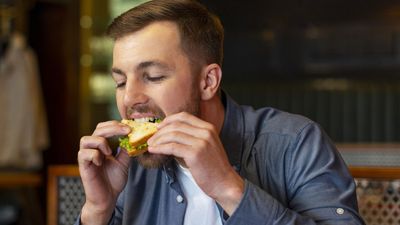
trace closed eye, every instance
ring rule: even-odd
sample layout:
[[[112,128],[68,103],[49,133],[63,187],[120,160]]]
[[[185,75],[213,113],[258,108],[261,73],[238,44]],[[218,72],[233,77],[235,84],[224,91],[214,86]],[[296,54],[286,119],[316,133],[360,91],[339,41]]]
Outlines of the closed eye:
[[[153,76],[146,73],[144,74],[144,78],[146,81],[155,82],[159,82],[163,81],[166,77],[167,76],[161,75],[155,75]]]
[[[111,75],[113,79],[115,82],[115,87],[118,88],[125,86],[126,82],[126,74],[121,70],[117,68],[112,68],[112,72]]]
[[[116,88],[120,88],[125,86],[126,82],[118,82],[120,83],[116,83],[115,86]]]

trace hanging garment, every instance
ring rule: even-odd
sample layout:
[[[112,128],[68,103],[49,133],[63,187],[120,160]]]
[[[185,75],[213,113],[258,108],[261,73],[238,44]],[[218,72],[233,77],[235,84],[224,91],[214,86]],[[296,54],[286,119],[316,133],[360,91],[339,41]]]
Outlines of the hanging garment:
[[[41,167],[42,163],[42,152],[49,144],[46,115],[44,107],[36,57],[32,49],[27,46],[24,37],[19,34],[14,34],[10,40],[9,46],[4,56],[0,61],[0,167],[8,167],[24,169],[37,169]]]

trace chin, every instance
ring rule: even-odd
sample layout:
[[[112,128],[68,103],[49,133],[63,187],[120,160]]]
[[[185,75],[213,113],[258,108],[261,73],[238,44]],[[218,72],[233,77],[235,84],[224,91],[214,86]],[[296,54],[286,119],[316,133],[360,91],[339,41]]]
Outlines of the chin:
[[[161,168],[173,159],[171,156],[156,154],[152,154],[148,152],[146,152],[141,155],[135,158],[139,162],[139,164],[145,168],[150,169],[156,169]]]

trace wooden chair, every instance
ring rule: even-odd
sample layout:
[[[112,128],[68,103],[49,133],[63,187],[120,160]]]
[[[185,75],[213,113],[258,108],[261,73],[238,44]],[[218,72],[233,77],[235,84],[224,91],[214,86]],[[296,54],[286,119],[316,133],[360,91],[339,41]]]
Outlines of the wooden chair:
[[[47,202],[47,225],[69,225],[74,223],[80,211],[85,199],[84,194],[83,187],[80,179],[78,167],[77,165],[54,165],[48,167]]]
[[[353,166],[350,160],[348,163],[350,171],[355,179],[360,213],[367,225],[391,225],[400,224],[400,160],[399,166],[393,165],[382,165],[370,163],[364,166],[358,163]],[[77,165],[60,165],[56,166],[50,166],[48,170],[48,212],[47,217],[48,225],[56,225],[73,224],[84,202],[84,191],[80,179]],[[364,145],[337,145],[343,156],[349,150],[352,154],[357,152],[356,157],[358,161],[357,153],[362,158],[364,153],[379,148],[382,154],[387,150],[399,149],[400,155],[400,145],[386,145],[382,146]],[[374,158],[376,155],[370,157]]]
[[[347,161],[351,173],[355,179],[357,190],[358,205],[360,214],[368,225],[391,225],[400,224],[400,144],[346,144],[337,146],[345,160],[347,155]]]
[[[381,167],[350,167],[350,170],[355,180],[357,188],[357,194],[359,210],[360,214],[368,225],[391,225],[400,224],[400,167],[387,167],[389,168]]]
[[[40,198],[40,190],[43,185],[43,176],[38,172],[13,170],[0,170],[0,190],[2,201],[0,202],[0,206],[2,209],[2,217],[0,220],[0,224],[23,224],[27,225],[36,224],[44,224],[44,213]],[[18,217],[16,222],[13,217]]]

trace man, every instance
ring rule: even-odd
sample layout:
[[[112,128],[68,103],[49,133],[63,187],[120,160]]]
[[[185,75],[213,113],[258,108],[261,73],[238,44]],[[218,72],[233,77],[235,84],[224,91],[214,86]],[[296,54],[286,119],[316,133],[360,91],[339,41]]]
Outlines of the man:
[[[123,119],[159,118],[163,120],[158,126],[158,132],[148,140],[148,152],[132,160],[122,148],[114,157],[106,138],[129,134],[130,128],[116,121],[100,122],[92,135],[81,138],[78,161],[86,198],[78,223],[85,224],[167,225],[190,224],[244,224],[248,225],[273,224],[364,224],[358,215],[354,183],[344,163],[328,138],[315,123],[303,117],[268,108],[256,110],[238,105],[220,89],[222,56],[223,29],[218,19],[197,2],[189,0],[154,0],[132,9],[115,19],[108,29],[108,33],[114,40],[112,76],[116,84],[116,96],[119,113]]]

